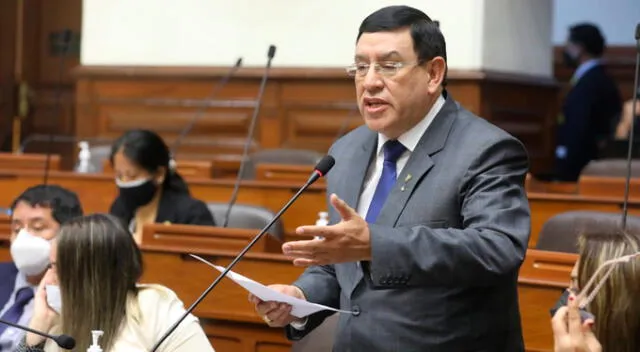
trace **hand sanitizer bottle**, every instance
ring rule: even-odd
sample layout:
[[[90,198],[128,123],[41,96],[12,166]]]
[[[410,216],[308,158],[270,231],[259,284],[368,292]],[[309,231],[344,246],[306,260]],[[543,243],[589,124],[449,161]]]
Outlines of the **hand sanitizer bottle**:
[[[82,141],[77,144],[80,149],[78,159],[78,163],[76,164],[75,171],[79,173],[92,173],[96,171],[90,161],[91,157],[91,153],[89,147],[89,143],[86,141]]]
[[[328,226],[329,221],[328,218],[328,212],[319,212],[318,215],[319,217],[315,224],[317,226]],[[314,239],[323,239],[323,237],[319,236],[314,236]]]
[[[103,331],[97,330],[92,330],[92,344],[87,350],[87,352],[101,352],[103,351],[101,347],[99,346],[98,341],[99,337],[103,336]]]

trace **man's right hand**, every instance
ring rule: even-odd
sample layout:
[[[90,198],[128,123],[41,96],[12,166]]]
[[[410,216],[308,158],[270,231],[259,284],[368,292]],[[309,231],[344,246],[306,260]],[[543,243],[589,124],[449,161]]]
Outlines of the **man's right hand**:
[[[250,293],[249,297],[249,301],[253,303],[256,311],[270,327],[283,327],[295,321],[298,322],[303,322],[304,320],[291,315],[291,305],[285,303],[270,301],[263,301]],[[270,288],[281,293],[301,299],[306,300],[306,299],[302,291],[297,287],[289,285],[283,285],[276,284],[267,286]]]

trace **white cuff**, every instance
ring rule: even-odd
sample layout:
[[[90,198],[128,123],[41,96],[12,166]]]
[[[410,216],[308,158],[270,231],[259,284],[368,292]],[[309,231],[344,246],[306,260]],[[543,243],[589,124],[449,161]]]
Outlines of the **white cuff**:
[[[304,330],[308,321],[308,317],[305,317],[304,321],[300,322],[291,322],[290,324],[294,329],[302,331],[303,330]]]

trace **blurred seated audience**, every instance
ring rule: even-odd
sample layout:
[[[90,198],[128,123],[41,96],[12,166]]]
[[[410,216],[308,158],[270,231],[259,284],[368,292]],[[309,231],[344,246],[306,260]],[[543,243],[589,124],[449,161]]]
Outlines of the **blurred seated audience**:
[[[633,104],[633,98],[624,103],[621,118],[617,126],[616,130],[615,139],[628,139],[631,126],[632,119],[635,113],[636,117],[640,116],[640,98],[636,103],[634,112],[632,108]],[[637,131],[640,127],[638,125],[638,121],[636,118],[634,125],[634,129]]]
[[[165,223],[215,226],[214,218],[204,202],[191,197],[187,184],[175,169],[175,164],[172,160],[168,147],[160,136],[150,130],[130,130],[114,142],[111,152],[110,160],[115,173],[115,181],[120,193],[111,206],[110,213],[122,219],[133,234],[137,243],[141,242],[143,225],[153,223]]]
[[[91,330],[100,330],[104,333],[99,342],[103,351],[117,352],[149,351],[185,311],[183,304],[172,290],[163,286],[137,283],[143,272],[142,254],[131,235],[117,218],[104,214],[96,214],[73,219],[62,226],[52,248],[50,260],[52,264],[37,289],[34,312],[29,327],[36,330],[57,334],[67,334],[76,340],[75,351],[86,351],[91,344]],[[173,352],[214,351],[211,346],[197,318],[190,314],[164,342],[157,351]],[[59,351],[56,342],[28,332],[19,346],[18,351]]]
[[[27,189],[12,202],[11,209],[11,225],[10,250],[12,262],[0,263],[0,318],[21,325],[28,325],[33,312],[35,290],[43,277],[49,264],[51,241],[56,235],[61,225],[72,218],[81,216],[83,212],[79,199],[75,193],[56,185],[38,185]],[[0,352],[14,351],[24,334],[22,330],[0,323]]]
[[[605,50],[605,39],[597,26],[587,23],[580,23],[570,28],[567,42],[564,49],[564,59],[567,66],[575,70],[571,80],[571,88],[564,100],[558,126],[555,156],[555,164],[552,179],[560,181],[577,181],[583,167],[590,161],[597,157],[599,149],[603,147],[605,143],[613,137],[615,125],[620,117],[622,101],[620,93],[613,79],[607,72],[602,62],[602,56]]]
[[[640,295],[640,263],[638,259],[623,263],[618,263],[599,272],[595,286],[590,286],[591,290],[596,289],[593,299],[585,305],[585,310],[593,316],[585,319],[584,323],[591,326],[595,337],[601,346],[603,351],[630,352],[640,351],[640,303],[637,299]],[[580,300],[582,296],[578,294],[576,299],[571,291],[580,292],[603,264],[607,261],[640,252],[640,236],[620,229],[609,233],[599,232],[583,233],[579,239],[579,258],[575,265],[573,276],[577,276],[577,283],[563,294],[555,308],[561,307],[554,314],[554,333],[557,344],[564,333],[560,330],[561,322],[575,320],[575,308],[560,309],[573,301]],[[590,335],[583,323],[583,327],[573,326],[573,331],[581,331],[586,340]],[[604,280],[602,285],[598,290],[596,285]],[[604,275],[610,270],[611,274],[605,279]],[[592,291],[581,294],[589,295]]]

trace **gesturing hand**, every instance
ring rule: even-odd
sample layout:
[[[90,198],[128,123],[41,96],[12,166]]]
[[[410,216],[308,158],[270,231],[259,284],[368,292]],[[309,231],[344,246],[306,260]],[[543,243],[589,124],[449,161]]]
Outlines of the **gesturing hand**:
[[[293,259],[293,264],[299,266],[319,265],[366,260],[370,260],[371,254],[369,227],[365,220],[352,208],[334,194],[330,198],[331,204],[341,216],[341,220],[338,224],[327,226],[304,226],[297,228],[296,233],[300,235],[317,236],[324,237],[319,239],[287,242],[283,246],[283,253]]]

